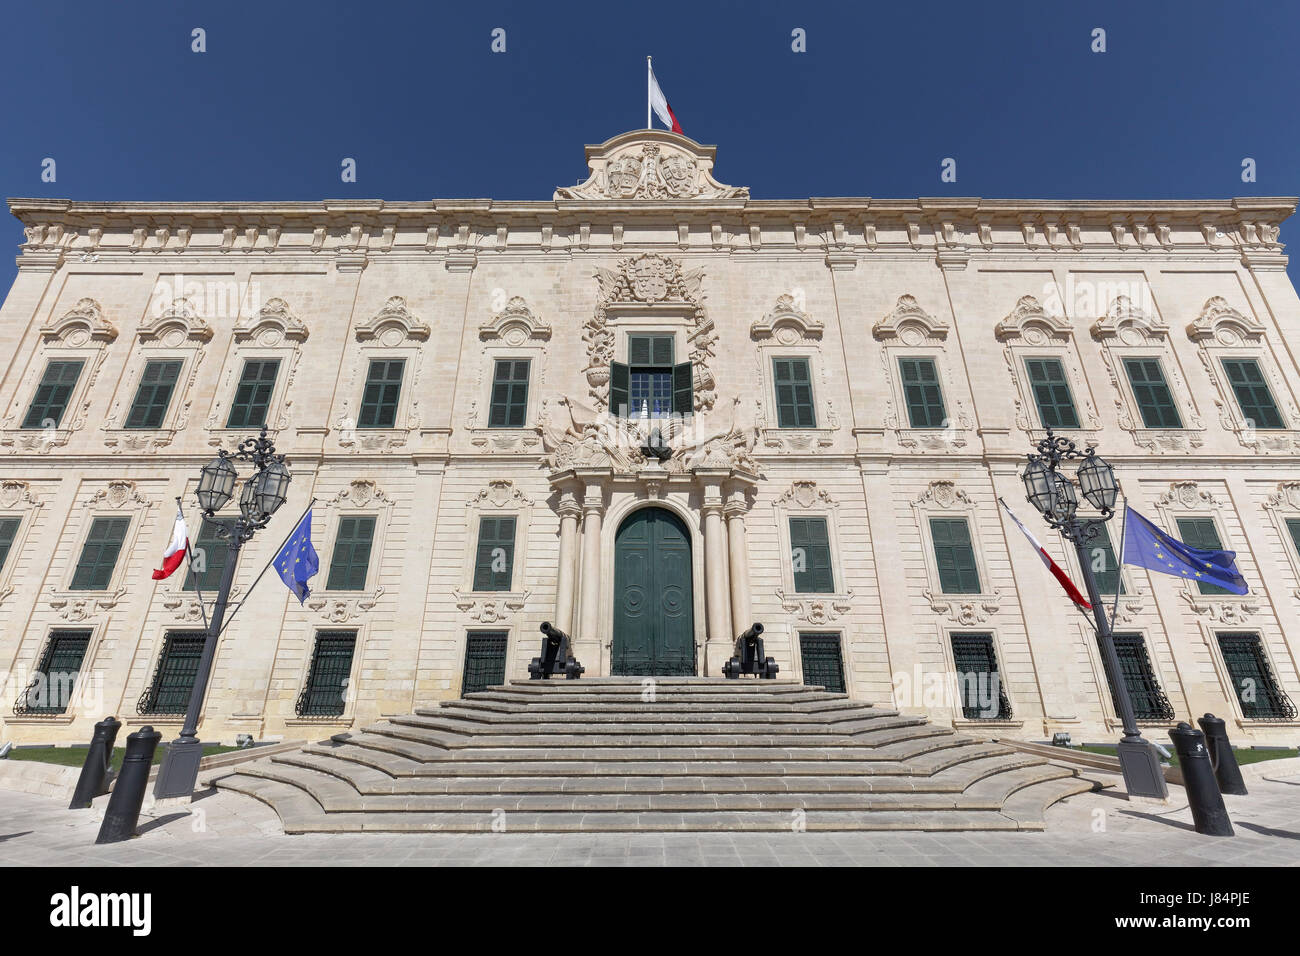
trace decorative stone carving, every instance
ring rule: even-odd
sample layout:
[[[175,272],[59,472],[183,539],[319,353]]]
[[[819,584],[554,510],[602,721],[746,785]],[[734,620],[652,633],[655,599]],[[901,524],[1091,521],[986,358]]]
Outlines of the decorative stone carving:
[[[40,334],[45,342],[59,341],[65,347],[81,347],[91,342],[106,344],[113,342],[118,334],[117,328],[107,318],[97,300],[87,297],[79,300],[74,307],[57,320],[41,327]]]
[[[751,325],[750,334],[755,341],[772,340],[786,346],[802,343],[813,343],[821,341],[824,324],[798,309],[792,295],[782,293],[777,299],[775,307],[762,318]]]
[[[714,148],[698,144],[686,137],[659,130],[639,130],[616,137],[602,144],[585,148],[590,172],[589,178],[578,186],[557,188],[554,199],[660,200],[749,198],[747,187],[731,187],[718,183],[711,174],[715,152]]]
[[[1111,303],[1106,313],[1095,321],[1090,329],[1092,337],[1099,341],[1117,339],[1122,345],[1140,345],[1165,338],[1169,330],[1162,319],[1133,304],[1128,296],[1119,295]]]
[[[0,508],[10,510],[18,507],[31,508],[41,508],[44,503],[33,495],[29,482],[13,479],[6,479],[0,483]]]
[[[1066,373],[1077,409],[1081,429],[1099,430],[1102,425],[1080,365],[1070,323],[1063,317],[1048,313],[1036,297],[1026,294],[1020,298],[1013,309],[995,328],[995,336],[1006,345],[1003,350],[1004,362],[1016,391],[1014,399],[1017,426],[1027,432],[1040,431],[1041,423],[1036,411],[1036,404],[1023,362],[1023,351],[1046,349],[1056,353]],[[1085,444],[1096,444],[1095,439],[1087,438]]]
[[[392,296],[386,302],[382,309],[368,320],[357,326],[355,333],[357,340],[362,342],[374,340],[387,347],[393,347],[404,344],[408,340],[426,341],[431,333],[431,328],[411,312],[404,297],[400,296]]]
[[[1210,597],[1202,595],[1198,592],[1183,592],[1183,597],[1194,612],[1219,625],[1238,626],[1247,624],[1252,616],[1259,612],[1261,606],[1257,599],[1249,597],[1244,599],[1219,596]]]
[[[328,592],[321,592],[308,598],[305,602],[305,606],[322,617],[330,623],[339,624],[354,620],[375,607],[385,590],[382,586],[370,592],[344,598]]]
[[[999,341],[1015,340],[1034,347],[1041,346],[1051,342],[1069,342],[1072,332],[1071,324],[1063,317],[1049,314],[1034,295],[1024,295],[1019,299],[1011,312],[999,322],[994,331]]]
[[[88,506],[96,506],[107,505],[113,508],[121,508],[128,505],[149,508],[153,506],[155,502],[143,496],[138,489],[136,482],[128,480],[116,480],[108,482],[106,487],[99,490],[86,502]]]
[[[935,613],[946,614],[951,621],[962,626],[973,626],[987,622],[990,616],[999,612],[1000,602],[995,595],[990,597],[945,595],[926,589],[923,593]]]
[[[945,509],[951,508],[955,505],[974,508],[973,503],[967,494],[956,486],[955,482],[948,480],[936,480],[929,483],[925,491],[916,499],[915,504],[920,505],[931,503]]]
[[[1169,489],[1157,499],[1157,505],[1164,507],[1176,507],[1188,510],[1213,510],[1221,507],[1220,503],[1211,493],[1200,488],[1196,481],[1173,481]]]
[[[946,319],[935,317],[926,312],[911,294],[900,295],[894,309],[875,324],[872,329],[873,336],[878,340],[897,339],[910,346],[928,342],[941,342],[946,339],[950,326]]]
[[[801,621],[810,625],[817,626],[833,623],[852,608],[852,599],[854,595],[852,590],[843,595],[817,596],[787,594],[784,590],[778,589],[776,593],[783,609]]]
[[[818,487],[815,480],[795,480],[790,487],[774,500],[779,505],[792,506],[807,509],[816,506],[820,509],[825,508],[838,508],[838,502],[833,499],[827,491]]]
[[[551,336],[551,326],[532,312],[523,297],[515,296],[510,298],[503,310],[495,314],[490,322],[479,327],[479,340],[486,341],[499,340],[512,347],[518,347],[532,340],[547,341]]]
[[[1223,297],[1215,296],[1206,301],[1199,316],[1186,328],[1190,340],[1200,343],[1211,343],[1229,347],[1258,344],[1267,328],[1256,319],[1243,314],[1231,306]]]
[[[254,314],[236,324],[232,331],[236,343],[254,342],[261,347],[275,347],[287,340],[296,344],[305,342],[309,334],[307,326],[294,312],[285,300],[278,298],[271,298]]]
[[[110,593],[97,595],[81,591],[68,592],[57,590],[50,585],[50,594],[47,603],[62,619],[75,623],[89,621],[101,611],[114,609],[128,590],[123,586]]]
[[[395,502],[379,487],[376,482],[370,479],[354,479],[349,486],[336,494],[330,503],[339,504],[345,504],[362,509],[373,502],[391,505]]]
[[[143,323],[136,333],[140,343],[156,343],[168,348],[178,348],[190,343],[207,343],[214,335],[213,329],[198,313],[190,300],[186,298],[177,298],[159,314]]]
[[[1270,510],[1282,508],[1296,511],[1300,511],[1300,481],[1283,481],[1278,484],[1275,491],[1270,494],[1266,500],[1265,507]]]
[[[530,592],[509,593],[490,597],[474,597],[458,591],[453,592],[457,608],[471,619],[477,622],[487,624],[502,621],[520,612],[526,604]]]
[[[509,479],[496,479],[489,482],[487,487],[465,502],[466,507],[487,506],[498,508],[515,508],[534,504],[533,500],[529,497]]]

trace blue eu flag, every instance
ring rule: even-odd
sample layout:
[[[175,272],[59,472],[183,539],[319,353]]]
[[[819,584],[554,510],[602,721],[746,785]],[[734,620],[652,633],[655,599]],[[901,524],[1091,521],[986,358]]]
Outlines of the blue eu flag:
[[[286,585],[299,599],[300,605],[310,593],[306,582],[319,570],[319,559],[311,541],[311,509],[309,508],[281,551],[274,559],[274,565],[277,572]]]
[[[1236,552],[1224,550],[1207,550],[1190,547],[1162,530],[1130,507],[1126,507],[1126,515],[1123,563],[1200,582],[1217,585],[1237,594],[1249,593],[1246,583],[1235,564]]]

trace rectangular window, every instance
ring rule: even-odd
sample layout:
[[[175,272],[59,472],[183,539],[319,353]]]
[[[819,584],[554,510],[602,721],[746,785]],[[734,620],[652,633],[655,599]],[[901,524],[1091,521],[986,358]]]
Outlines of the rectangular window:
[[[95,517],[85,542],[70,586],[71,590],[107,590],[131,520],[125,517]]]
[[[799,518],[790,517],[789,528],[793,576],[796,593],[835,593],[833,570],[829,543],[827,520],[823,517]]]
[[[1222,550],[1223,546],[1213,519],[1209,518],[1178,518],[1176,521],[1180,540],[1188,546],[1204,550]],[[1218,585],[1196,582],[1201,594],[1209,595],[1229,594],[1234,593]]]
[[[1227,670],[1245,718],[1263,720],[1295,720],[1296,709],[1292,701],[1281,689],[1265,656],[1258,632],[1221,633],[1217,636]]]
[[[356,640],[356,631],[319,631],[317,637],[305,686],[296,703],[296,714],[301,717],[342,716],[345,708],[345,695],[352,667]]]
[[[1291,518],[1286,520],[1286,526],[1290,535],[1294,547],[1299,557],[1300,555],[1300,518]]]
[[[34,683],[27,688],[15,707],[15,714],[19,716],[35,714],[65,714],[82,665],[91,635],[91,630],[57,630],[52,632],[39,661]]]
[[[462,697],[504,684],[507,631],[467,632],[464,670],[462,682]]]
[[[1120,666],[1136,718],[1140,720],[1163,721],[1173,720],[1175,715],[1172,707],[1158,683],[1146,648],[1143,636],[1139,633],[1114,633],[1113,639]],[[1117,715],[1120,709],[1115,701],[1114,687],[1107,672],[1107,683]]]
[[[1159,360],[1154,358],[1129,358],[1124,360],[1124,365],[1145,426],[1149,428],[1182,428],[1181,419],[1166,382]]]
[[[1053,428],[1078,428],[1079,423],[1062,361],[1052,358],[1026,358],[1025,364],[1042,426]]]
[[[964,633],[951,635],[957,681],[964,717],[969,720],[1009,720],[1013,714],[999,673],[992,633]]]
[[[516,525],[515,516],[492,517],[484,516],[480,518],[473,585],[473,591],[509,591],[511,587]]]
[[[803,677],[803,684],[824,687],[826,691],[834,693],[846,693],[840,635],[836,633],[814,632],[801,632],[799,636]]]
[[[492,428],[521,428],[525,426],[529,381],[530,363],[528,359],[496,360],[488,425]]]
[[[199,536],[191,548],[196,564],[201,563],[203,570],[197,574],[188,565],[182,590],[195,591],[197,578],[197,590],[207,593],[215,592],[219,586],[229,553],[227,540],[217,536],[217,525],[204,519],[201,526]]]
[[[361,591],[365,589],[376,521],[375,516],[340,516],[326,590]]]
[[[141,715],[183,715],[187,711],[206,637],[203,633],[187,632],[167,632],[153,679],[138,703],[137,712]]]
[[[265,424],[280,364],[280,359],[251,359],[245,361],[227,423],[227,428],[259,428]]]
[[[1109,533],[1108,526],[1098,525],[1098,535],[1088,543],[1088,551],[1092,569],[1099,593],[1104,597],[1115,595],[1117,586],[1120,594],[1127,594],[1122,581],[1122,575]]]
[[[73,390],[84,366],[83,360],[69,361],[52,361],[48,363],[31,405],[22,425],[23,429],[39,429],[49,426],[58,427],[65,412]]]
[[[21,519],[14,517],[0,518],[0,573],[2,573],[20,527]]]
[[[154,360],[146,363],[134,400],[124,427],[147,429],[161,427],[182,366],[181,360]]]
[[[395,427],[399,399],[405,364],[404,358],[403,359],[371,360],[358,419],[358,428],[391,428]]]
[[[943,593],[981,593],[981,583],[967,519],[961,518],[951,519],[931,518],[930,525],[937,567]]]
[[[1224,359],[1222,365],[1245,419],[1259,429],[1283,429],[1285,425],[1257,361],[1253,359]]]
[[[609,406],[614,415],[637,417],[689,416],[693,414],[694,383],[691,362],[674,364],[674,338],[670,335],[637,335],[628,335],[628,364],[612,362]]]
[[[937,373],[935,360],[928,358],[899,358],[899,364],[905,400],[907,405],[911,429],[936,429],[944,427],[947,417]]]
[[[812,428],[816,426],[810,375],[809,360],[805,358],[774,358],[773,365],[779,428]]]

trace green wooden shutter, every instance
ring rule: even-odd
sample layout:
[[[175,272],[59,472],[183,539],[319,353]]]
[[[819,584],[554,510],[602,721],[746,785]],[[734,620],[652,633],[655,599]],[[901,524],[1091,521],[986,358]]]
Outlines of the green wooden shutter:
[[[1078,428],[1078,419],[1062,363],[1059,359],[1043,358],[1025,359],[1026,368],[1042,425],[1053,428]]]
[[[280,364],[280,359],[250,359],[245,362],[227,422],[227,428],[259,428],[265,423]]]
[[[673,411],[675,415],[686,416],[693,415],[694,411],[693,403],[694,399],[693,369],[690,361],[673,366]]]
[[[397,411],[405,363],[404,359],[370,360],[368,375],[358,418],[358,428],[395,428]]]
[[[1253,359],[1224,359],[1222,364],[1236,397],[1244,417],[1260,429],[1282,429],[1285,425],[1257,361]]]
[[[346,702],[345,694],[354,658],[356,631],[319,631],[317,635],[307,679],[296,704],[296,714],[301,717],[326,717],[343,715]]]
[[[773,358],[773,369],[779,428],[811,428],[816,426],[808,358]]]
[[[1123,360],[1126,371],[1145,426],[1149,428],[1182,428],[1181,419],[1165,380],[1159,360],[1154,358],[1132,358]]]
[[[1179,532],[1179,539],[1190,547],[1206,550],[1222,550],[1223,546],[1212,518],[1177,518],[1176,522]],[[1201,593],[1207,595],[1217,595],[1234,593],[1223,587],[1198,581],[1197,585]]]
[[[1118,585],[1120,594],[1127,593],[1123,585],[1121,572],[1108,529],[1105,525],[1099,525],[1098,535],[1094,538],[1088,550],[1098,591],[1103,596],[1114,596]],[[1101,570],[1095,570],[1099,562]]]
[[[148,429],[161,427],[169,402],[182,367],[181,360],[154,361],[146,362],[134,400],[125,424],[125,428],[139,428]]]
[[[932,518],[930,524],[935,555],[942,591],[946,593],[981,593],[981,586],[968,524],[965,518],[948,519]]]
[[[943,428],[947,418],[934,360],[927,358],[899,358],[899,365],[909,417],[910,427],[920,429]]]
[[[509,591],[511,587],[516,520],[514,516],[480,517],[473,587],[474,591]],[[504,568],[500,570],[494,568],[500,550]]]
[[[827,524],[825,517],[793,518],[789,519],[792,566],[796,593],[834,593],[834,576],[829,544]]]
[[[1286,520],[1286,525],[1292,540],[1293,545],[1297,552],[1300,556],[1300,518],[1291,518]]]
[[[129,525],[129,519],[124,517],[96,517],[93,521],[76,567],[70,590],[107,590]]]
[[[530,362],[526,359],[516,360],[496,360],[495,366],[488,425],[492,428],[519,428],[524,426],[526,417]]]
[[[612,414],[618,417],[625,417],[630,403],[629,366],[625,364],[613,362],[611,368],[609,403],[609,409]]]
[[[183,590],[191,591],[196,589],[197,577],[197,590],[207,593],[215,592],[219,586],[223,572],[229,556],[229,542],[217,535],[217,524],[204,519],[197,539],[191,547],[195,559],[202,551],[204,571],[196,575],[187,561]]]
[[[342,516],[339,520],[338,532],[335,543],[326,590],[360,591],[365,589],[376,519],[372,516]]]
[[[53,422],[54,427],[58,427],[84,365],[83,360],[71,361],[52,361],[48,363],[31,405],[22,425],[23,429],[37,429],[45,427],[46,420]]]
[[[21,519],[14,517],[0,518],[0,572],[3,572],[8,556],[11,550],[21,523]]]

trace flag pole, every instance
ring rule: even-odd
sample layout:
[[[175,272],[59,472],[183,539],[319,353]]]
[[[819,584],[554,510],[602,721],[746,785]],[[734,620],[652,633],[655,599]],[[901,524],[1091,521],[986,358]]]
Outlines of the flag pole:
[[[218,637],[228,628],[229,624],[238,613],[247,597],[269,568],[301,524],[303,519],[318,500],[313,497],[297,522],[292,526],[291,530],[279,547],[273,553],[270,559],[245,593],[245,597],[226,620],[222,627]]]
[[[198,575],[193,572],[193,553],[190,548],[189,539],[186,535],[187,573],[194,575],[194,584],[205,632],[209,629],[204,601],[199,584]],[[178,511],[183,519],[182,496],[176,496],[176,501],[178,505]],[[203,523],[207,519],[201,513],[200,534],[202,534]]]
[[[652,89],[652,75],[651,57],[647,55],[647,130],[652,129],[651,111]]]
[[[1115,621],[1120,593],[1123,588],[1122,576],[1123,572],[1126,539],[1127,499],[1125,495],[1124,500],[1124,511],[1121,523],[1121,546],[1118,557],[1117,580],[1116,590],[1110,620]]]

